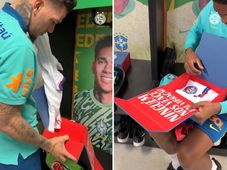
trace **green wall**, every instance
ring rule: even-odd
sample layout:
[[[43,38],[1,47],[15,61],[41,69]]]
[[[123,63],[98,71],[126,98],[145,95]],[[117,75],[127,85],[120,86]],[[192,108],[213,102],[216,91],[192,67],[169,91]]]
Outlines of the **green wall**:
[[[168,4],[168,10],[169,8],[171,3],[174,3],[174,8],[177,8],[191,1],[194,1],[192,0],[167,0]]]
[[[112,6],[112,0],[77,0],[77,4],[75,9],[79,9],[90,8],[101,7]]]

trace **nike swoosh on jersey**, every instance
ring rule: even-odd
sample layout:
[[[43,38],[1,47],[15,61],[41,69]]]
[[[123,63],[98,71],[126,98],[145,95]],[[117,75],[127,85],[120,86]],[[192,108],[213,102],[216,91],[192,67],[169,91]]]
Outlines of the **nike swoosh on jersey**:
[[[218,132],[220,131],[218,130],[214,127],[213,128],[213,124],[210,124],[209,127],[214,130]]]

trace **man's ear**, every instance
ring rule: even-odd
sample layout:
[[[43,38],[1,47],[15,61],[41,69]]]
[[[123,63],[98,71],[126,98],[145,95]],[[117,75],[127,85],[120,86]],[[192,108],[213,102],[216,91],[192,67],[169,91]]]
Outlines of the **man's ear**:
[[[33,11],[35,15],[40,11],[41,7],[45,6],[44,5],[44,1],[42,0],[35,0],[33,6]]]

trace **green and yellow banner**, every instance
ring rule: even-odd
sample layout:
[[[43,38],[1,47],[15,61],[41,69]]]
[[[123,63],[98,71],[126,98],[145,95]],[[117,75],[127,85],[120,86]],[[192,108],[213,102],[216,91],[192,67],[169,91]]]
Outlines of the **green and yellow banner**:
[[[76,38],[75,43],[76,41],[75,47],[74,78],[74,93],[78,92],[79,91],[87,89],[88,90],[92,88],[93,88],[94,74],[93,76],[92,69],[92,63],[94,60],[94,49],[97,41],[101,38],[106,35],[112,35],[112,30],[113,29],[108,26],[100,26],[93,23],[92,9],[86,9],[82,10],[79,10],[76,20]],[[103,13],[106,17],[106,22],[108,23],[112,21],[112,7],[108,7],[104,8],[99,8],[95,11],[98,13]]]

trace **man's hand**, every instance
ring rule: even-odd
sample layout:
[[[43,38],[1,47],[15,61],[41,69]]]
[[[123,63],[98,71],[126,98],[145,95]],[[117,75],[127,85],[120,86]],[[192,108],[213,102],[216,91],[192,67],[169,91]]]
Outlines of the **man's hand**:
[[[52,147],[50,151],[50,152],[58,161],[63,162],[68,158],[73,160],[76,161],[77,161],[75,157],[67,151],[64,144],[69,138],[69,136],[67,135],[63,135],[65,136],[55,137],[51,139],[49,139],[50,143],[51,143]]]
[[[16,140],[31,144],[39,147],[48,152],[51,152],[56,158],[58,160],[63,162],[64,161],[68,158],[74,160],[76,160],[70,153],[66,151],[64,144],[66,140],[68,140],[69,137],[67,135],[50,139],[46,139],[46,138],[35,131],[21,115],[21,107],[19,106],[13,106],[0,103],[0,131],[13,138]]]
[[[214,115],[219,113],[221,110],[221,105],[218,103],[214,103],[208,102],[202,101],[204,102],[200,102],[192,104],[189,107],[189,109],[196,109],[199,111],[195,114],[194,115],[196,118],[200,123],[204,123],[207,119]]]
[[[204,69],[202,64],[199,58],[191,48],[190,48],[186,50],[186,54],[184,63],[184,67],[187,73],[193,75],[199,75],[201,74],[201,70],[203,70]]]

